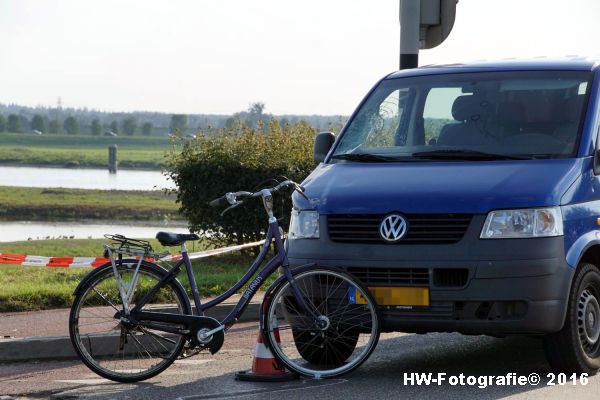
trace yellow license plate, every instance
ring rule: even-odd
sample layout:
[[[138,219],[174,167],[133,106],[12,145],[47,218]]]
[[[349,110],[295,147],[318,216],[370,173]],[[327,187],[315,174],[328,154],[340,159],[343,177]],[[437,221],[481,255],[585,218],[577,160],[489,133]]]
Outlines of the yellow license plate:
[[[415,287],[367,287],[375,299],[378,305],[389,306],[430,306],[429,292],[429,288]],[[356,304],[366,304],[366,301],[360,293],[356,293]]]

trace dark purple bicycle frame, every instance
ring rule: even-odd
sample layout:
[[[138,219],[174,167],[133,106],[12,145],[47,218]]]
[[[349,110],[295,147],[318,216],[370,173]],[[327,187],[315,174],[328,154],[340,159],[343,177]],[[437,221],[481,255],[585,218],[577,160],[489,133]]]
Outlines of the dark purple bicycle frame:
[[[193,274],[192,267],[187,251],[182,251],[182,259],[162,278],[160,282],[147,293],[136,305],[131,311],[131,318],[138,320],[144,320],[141,325],[168,332],[178,333],[176,329],[145,321],[177,323],[184,323],[188,324],[197,318],[204,316],[204,312],[234,295],[237,291],[245,285],[256,272],[266,257],[270,245],[274,240],[277,253],[260,272],[257,276],[248,286],[236,306],[219,324],[229,326],[235,323],[244,311],[258,290],[266,280],[269,275],[273,273],[276,268],[282,267],[284,277],[289,282],[300,305],[312,316],[316,319],[315,310],[310,309],[295,284],[289,266],[278,223],[276,221],[269,224],[265,242],[258,255],[249,269],[237,283],[225,292],[214,299],[204,304],[201,303],[200,294]],[[195,315],[186,315],[156,312],[139,311],[143,306],[163,287],[178,275],[182,266],[185,266],[190,283],[194,302],[196,308]]]
[[[196,307],[202,314],[207,310],[229,298],[233,295],[248,282],[258,269],[265,258],[270,245],[273,240],[275,241],[276,254],[261,271],[253,281],[249,283],[248,287],[235,307],[224,319],[221,323],[225,326],[234,321],[241,315],[248,305],[255,294],[265,281],[268,276],[281,265],[288,280],[292,276],[289,272],[287,258],[278,224],[275,222],[270,224],[263,247],[251,266],[245,274],[235,285],[219,296],[205,304],[201,304],[199,296],[194,295],[194,300]],[[188,278],[191,272],[191,264],[186,254],[186,267],[188,271]]]

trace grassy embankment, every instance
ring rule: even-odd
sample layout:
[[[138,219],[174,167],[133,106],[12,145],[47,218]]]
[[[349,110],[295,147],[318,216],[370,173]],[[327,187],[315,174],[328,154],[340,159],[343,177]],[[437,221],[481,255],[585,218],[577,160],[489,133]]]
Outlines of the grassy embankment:
[[[120,168],[151,169],[159,169],[164,166],[164,153],[169,147],[169,138],[152,136],[148,137],[137,136],[129,137],[114,137],[79,135],[44,135],[0,133],[0,164],[9,165],[24,165],[70,167],[106,167],[108,158],[108,146],[114,144],[118,145],[118,159]]]
[[[64,268],[32,267],[0,265],[0,312],[25,311],[69,307],[72,301],[72,292],[81,279],[92,268],[82,268],[74,269]],[[220,294],[235,283],[242,275],[251,261],[250,257],[236,252],[197,260],[194,264],[195,276],[203,296]],[[103,239],[91,239],[89,240],[53,240],[0,243],[0,253],[14,253],[65,256],[101,256]],[[199,251],[207,246],[204,242],[189,243],[189,252]],[[182,272],[178,277],[189,291],[186,274]],[[151,240],[154,249],[160,251],[164,250],[155,240]],[[171,248],[173,253],[177,248]]]
[[[74,220],[89,219],[150,220],[175,219],[179,218],[174,196],[158,191],[150,192],[0,187],[0,220]],[[165,152],[169,145],[168,139],[155,137],[104,137],[53,135],[6,134],[0,133],[0,164],[87,167],[105,167],[107,160],[107,147],[111,144],[118,144],[120,166],[126,168],[146,168],[157,169],[163,166]],[[71,306],[73,288],[90,269],[75,269],[0,265],[0,312],[36,310]],[[236,253],[199,260],[193,265],[201,291],[204,295],[218,294],[238,280],[251,260],[246,256]],[[0,243],[0,253],[17,253],[47,256],[101,256],[103,239],[93,240],[52,240]],[[190,244],[190,251],[197,251],[206,247],[205,243]],[[156,250],[161,250],[157,242],[153,241]]]
[[[94,190],[53,188],[27,188],[0,186],[0,220],[22,220],[37,221],[60,220],[103,219],[145,221],[171,219],[180,219],[178,212],[178,206],[175,201],[175,195],[165,193],[161,191],[140,191]]]
[[[99,219],[151,221],[178,218],[178,212],[174,197],[159,191],[149,192],[108,191],[96,190],[0,187],[0,220],[90,220]],[[78,282],[89,269],[72,270],[59,268],[46,268],[0,265],[0,312],[35,310],[70,306],[72,292]],[[47,256],[101,256],[103,239],[96,240],[46,240],[0,243],[0,253],[16,253]],[[213,285],[226,277],[217,264],[212,270],[212,280],[206,281]]]

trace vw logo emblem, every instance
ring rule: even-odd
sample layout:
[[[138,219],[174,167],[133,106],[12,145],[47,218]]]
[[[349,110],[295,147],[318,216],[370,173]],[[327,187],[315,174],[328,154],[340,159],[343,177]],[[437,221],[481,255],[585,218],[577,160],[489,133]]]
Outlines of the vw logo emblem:
[[[402,216],[398,214],[390,214],[384,218],[380,225],[379,231],[380,235],[385,241],[390,242],[396,242],[403,238],[407,234],[408,227],[406,219]]]

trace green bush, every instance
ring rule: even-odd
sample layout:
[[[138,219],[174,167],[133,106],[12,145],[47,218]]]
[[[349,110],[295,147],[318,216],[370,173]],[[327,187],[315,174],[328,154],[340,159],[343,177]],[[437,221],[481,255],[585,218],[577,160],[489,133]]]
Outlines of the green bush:
[[[242,125],[234,128],[199,133],[196,138],[185,142],[182,147],[175,146],[167,156],[167,172],[178,187],[177,200],[180,204],[180,211],[189,221],[191,230],[207,234],[209,240],[214,244],[231,243],[242,243],[246,241],[260,239],[268,226],[266,215],[259,199],[251,199],[244,205],[230,211],[223,216],[219,216],[223,208],[210,208],[208,202],[229,192],[244,190],[251,191],[274,184],[268,179],[286,177],[300,183],[315,167],[312,154],[315,134],[315,130],[305,123],[281,126],[276,120],[271,120],[269,124],[264,125],[260,124],[255,130]],[[275,213],[284,228],[288,226],[291,207],[290,192],[282,192],[275,196]]]

